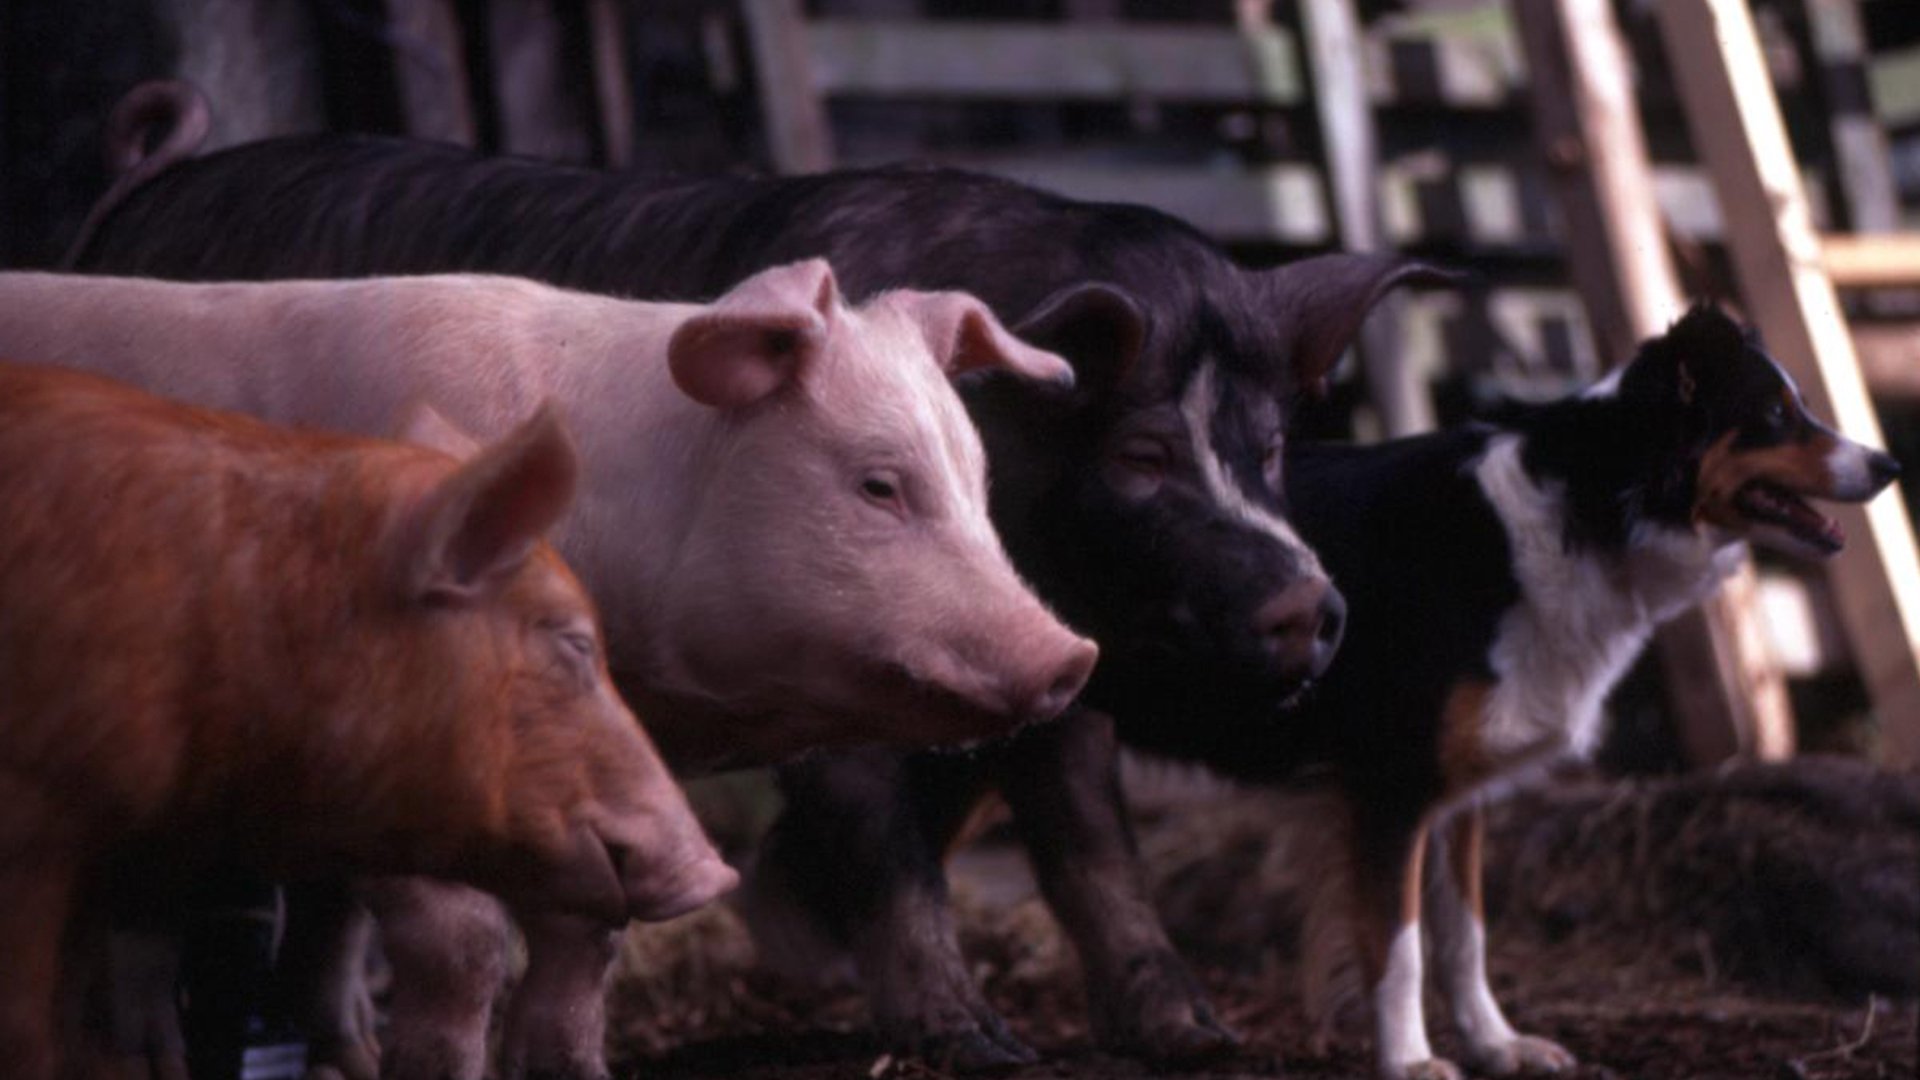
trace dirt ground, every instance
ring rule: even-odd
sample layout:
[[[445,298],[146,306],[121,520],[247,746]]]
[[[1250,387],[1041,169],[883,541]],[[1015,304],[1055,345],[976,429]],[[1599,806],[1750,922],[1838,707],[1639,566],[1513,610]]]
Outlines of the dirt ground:
[[[1573,782],[1546,796],[1523,796],[1495,813],[1489,849],[1492,984],[1517,1028],[1559,1040],[1584,1062],[1576,1078],[1819,1080],[1920,1076],[1920,777],[1893,777],[1815,763],[1802,770],[1640,784]],[[1033,890],[1018,851],[991,835],[953,864],[964,944],[995,1005],[1044,1061],[996,1076],[1019,1078],[1276,1076],[1370,1078],[1367,1040],[1350,1034],[1320,1044],[1296,988],[1292,943],[1301,852],[1287,840],[1301,813],[1268,796],[1201,788],[1146,807],[1139,833],[1170,928],[1210,989],[1223,1019],[1245,1039],[1239,1054],[1198,1067],[1160,1068],[1095,1053],[1088,1040],[1076,962]],[[750,938],[732,910],[722,907],[631,936],[611,1007],[618,1077],[817,1080],[945,1077],[938,1065],[895,1058],[872,1039],[859,993],[787,983],[757,968]],[[1454,1046],[1444,1021],[1431,1025],[1439,1054]]]

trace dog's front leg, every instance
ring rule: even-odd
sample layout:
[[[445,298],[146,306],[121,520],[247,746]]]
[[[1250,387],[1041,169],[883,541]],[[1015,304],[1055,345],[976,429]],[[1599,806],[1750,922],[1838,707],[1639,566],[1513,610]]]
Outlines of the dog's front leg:
[[[1422,998],[1423,978],[1420,892],[1426,833],[1421,824],[1403,821],[1400,814],[1385,814],[1364,822],[1355,834],[1353,916],[1356,941],[1373,1011],[1377,1070],[1383,1080],[1464,1080],[1458,1066],[1433,1054],[1427,1035]]]
[[[1079,951],[1085,970],[1094,1034],[1107,1048],[1162,1060],[1190,1059],[1218,1053],[1237,1045],[1237,1037],[1216,1019],[1205,993],[1172,946],[1153,907],[1119,787],[1117,740],[1112,719],[1083,707],[1022,735],[1003,762],[1000,779],[1046,898]]]
[[[1438,848],[1427,861],[1426,922],[1431,938],[1437,981],[1449,1004],[1452,1017],[1467,1046],[1468,1062],[1476,1071],[1493,1076],[1558,1072],[1575,1066],[1576,1058],[1551,1040],[1517,1033],[1506,1019],[1492,993],[1486,974],[1482,862],[1484,810],[1471,804],[1433,828]]]

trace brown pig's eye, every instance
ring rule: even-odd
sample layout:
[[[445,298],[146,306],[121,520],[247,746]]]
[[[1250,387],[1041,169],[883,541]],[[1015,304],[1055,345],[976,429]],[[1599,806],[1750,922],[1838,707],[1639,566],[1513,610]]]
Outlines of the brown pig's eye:
[[[560,640],[563,645],[583,659],[592,659],[595,653],[595,642],[591,635],[578,631],[562,631],[559,635]]]

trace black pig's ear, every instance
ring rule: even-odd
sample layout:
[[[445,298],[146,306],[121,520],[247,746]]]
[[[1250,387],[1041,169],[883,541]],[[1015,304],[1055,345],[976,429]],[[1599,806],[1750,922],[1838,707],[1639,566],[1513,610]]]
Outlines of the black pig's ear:
[[[1406,284],[1458,285],[1461,275],[1430,264],[1389,253],[1334,253],[1289,263],[1265,272],[1267,294],[1279,313],[1281,336],[1288,349],[1296,385],[1313,394],[1323,393],[1333,367],[1352,342],[1374,305],[1391,289]]]
[[[1086,393],[1100,398],[1122,383],[1141,358],[1151,327],[1143,305],[1127,290],[1105,283],[1090,282],[1071,285],[1053,293],[1010,327],[1019,338],[1066,358],[1074,368],[1076,384]]]

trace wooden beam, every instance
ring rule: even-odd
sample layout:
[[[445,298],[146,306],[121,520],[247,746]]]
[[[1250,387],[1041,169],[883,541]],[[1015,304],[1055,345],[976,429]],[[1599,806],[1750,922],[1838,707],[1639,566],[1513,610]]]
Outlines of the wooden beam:
[[[1873,112],[1867,69],[1868,49],[1857,0],[1803,0],[1813,57],[1820,68],[1817,79],[1829,129],[1833,164],[1847,227],[1857,232],[1885,232],[1900,228],[1901,212],[1886,133]]]
[[[1290,34],[1274,24],[1257,31],[1179,24],[944,21],[821,18],[807,24],[808,47],[818,90],[829,95],[929,98],[1126,100],[1136,98],[1278,105],[1301,105],[1305,96]]]
[[[760,91],[763,123],[774,168],[780,173],[807,173],[825,170],[834,164],[834,148],[822,98],[829,88],[817,80],[808,42],[815,32],[805,22],[800,0],[745,0],[743,6]]]
[[[1609,365],[1627,362],[1641,341],[1663,332],[1681,313],[1684,297],[1668,253],[1623,41],[1607,0],[1519,0],[1515,8],[1532,73],[1535,136],[1565,218],[1573,280],[1588,305],[1590,321]],[[1744,559],[1734,579],[1703,604],[1658,631],[1657,646],[1683,743],[1695,763],[1708,764],[1733,756],[1785,757],[1793,753],[1793,718],[1783,675],[1774,664],[1756,620],[1757,584],[1751,559]]]
[[[1869,63],[1868,78],[1876,114],[1885,127],[1891,128],[1920,123],[1920,45],[1880,54]]]
[[[1868,235],[1828,234],[1819,238],[1822,264],[1833,285],[1840,288],[1894,288],[1920,285],[1920,232]]]
[[[452,0],[386,0],[387,17],[394,46],[394,73],[407,134],[419,138],[475,145],[476,133],[463,37]]]
[[[1364,77],[1361,29],[1352,0],[1302,0],[1300,10],[1332,205],[1342,249],[1366,253],[1382,248],[1383,231],[1376,128]],[[1363,325],[1355,348],[1384,435],[1398,437],[1434,429],[1436,419],[1424,372],[1409,363],[1399,343],[1398,326],[1404,306],[1397,294],[1385,298]],[[1259,30],[1243,21],[1244,30]]]
[[[1874,397],[1898,398],[1910,403],[1920,399],[1920,322],[1906,321],[1879,323],[1856,323],[1851,331],[1867,386]]]
[[[1655,6],[1696,147],[1714,178],[1728,227],[1728,248],[1747,303],[1776,357],[1795,375],[1810,406],[1850,437],[1873,445],[1882,442],[1835,292],[1825,274],[1804,191],[1768,77],[1750,13],[1741,0],[1675,0]],[[1904,502],[1894,489],[1864,507],[1836,506],[1833,513],[1850,535],[1849,549],[1827,565],[1854,658],[1881,721],[1883,755],[1894,762],[1920,762],[1920,563]]]
[[[490,0],[485,6],[493,68],[492,79],[499,121],[500,147],[504,152],[584,164],[592,159],[593,139],[589,129],[585,103],[576,92],[572,73],[566,67],[563,23],[547,0]]]
[[[635,134],[632,81],[628,60],[628,41],[625,4],[619,0],[587,0],[588,31],[593,70],[593,83],[601,146],[607,166],[625,169],[633,163]]]

